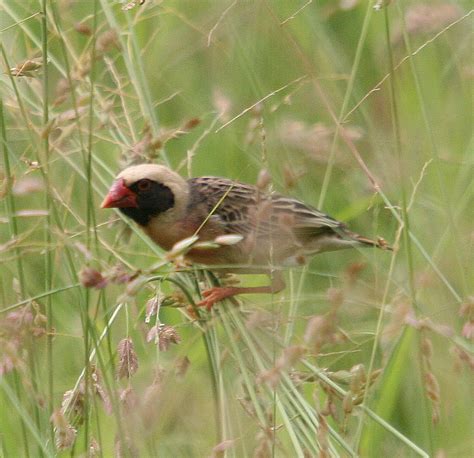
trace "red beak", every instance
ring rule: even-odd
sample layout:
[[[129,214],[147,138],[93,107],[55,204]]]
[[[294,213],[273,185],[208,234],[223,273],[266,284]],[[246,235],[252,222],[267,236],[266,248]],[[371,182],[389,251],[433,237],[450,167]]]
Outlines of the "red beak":
[[[125,185],[124,179],[120,179],[114,182],[104,200],[101,205],[101,208],[123,208],[138,207],[136,200],[136,194],[128,188]]]

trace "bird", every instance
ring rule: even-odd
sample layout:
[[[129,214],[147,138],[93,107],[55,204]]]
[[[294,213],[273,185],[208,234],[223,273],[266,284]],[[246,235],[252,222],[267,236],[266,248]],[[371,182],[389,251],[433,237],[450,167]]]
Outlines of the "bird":
[[[322,252],[357,247],[375,247],[392,250],[383,239],[372,240],[349,230],[344,223],[297,199],[274,192],[266,192],[257,186],[221,177],[205,176],[186,179],[164,165],[146,163],[127,167],[118,174],[101,204],[101,208],[116,208],[133,221],[162,249],[170,250],[180,241],[195,236],[202,242],[212,242],[223,236],[237,236],[232,244],[209,244],[207,249],[190,248],[185,256],[189,261],[207,266],[212,270],[237,273],[266,273],[270,278],[270,285],[249,287],[229,286],[213,287],[202,292],[203,299],[197,304],[210,310],[215,303],[239,294],[258,293],[275,294],[286,288],[280,268],[305,264],[308,258]]]

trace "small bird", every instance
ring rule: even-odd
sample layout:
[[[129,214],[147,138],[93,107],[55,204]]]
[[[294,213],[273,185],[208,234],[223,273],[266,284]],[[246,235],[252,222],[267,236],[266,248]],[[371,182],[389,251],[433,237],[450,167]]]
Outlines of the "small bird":
[[[209,309],[218,301],[240,294],[251,293],[276,293],[284,289],[285,285],[279,267],[305,264],[307,258],[322,252],[348,248],[369,246],[390,249],[382,239],[374,241],[350,231],[343,223],[296,199],[276,193],[267,193],[255,186],[219,177],[207,176],[185,179],[167,167],[155,164],[143,164],[129,167],[119,173],[102,203],[101,208],[117,208],[128,217],[135,221],[152,240],[165,250],[170,250],[178,241],[197,235],[200,241],[214,241],[223,235],[238,235],[236,244],[211,245],[208,249],[191,248],[186,254],[186,258],[195,263],[203,264],[222,271],[240,273],[268,273],[272,283],[268,286],[246,287],[227,286],[211,288],[203,292],[204,299],[198,304]]]

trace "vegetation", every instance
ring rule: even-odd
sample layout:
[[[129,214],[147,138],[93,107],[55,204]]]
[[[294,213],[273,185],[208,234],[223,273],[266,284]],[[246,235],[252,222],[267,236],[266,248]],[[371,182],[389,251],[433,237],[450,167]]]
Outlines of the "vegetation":
[[[222,1],[0,0],[0,456],[6,456],[353,456],[415,456],[465,457],[473,455],[472,387],[474,319],[472,208],[474,204],[472,117],[472,13],[468,0],[423,2],[418,0]],[[205,287],[220,281],[262,285],[262,276],[221,278],[183,261],[183,246],[166,255],[120,214],[98,208],[116,173],[126,165],[146,161],[167,164],[185,176],[218,175],[255,183],[259,177],[271,176],[270,188],[301,199],[348,223],[353,230],[371,237],[383,237],[395,250],[350,250],[319,255],[304,267],[286,270],[287,290],[274,296],[243,296],[221,304],[209,312],[193,307]]]

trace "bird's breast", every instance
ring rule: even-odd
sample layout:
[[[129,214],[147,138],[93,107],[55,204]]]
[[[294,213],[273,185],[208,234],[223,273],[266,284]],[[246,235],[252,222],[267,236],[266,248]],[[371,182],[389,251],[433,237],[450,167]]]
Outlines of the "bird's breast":
[[[190,224],[186,224],[181,221],[175,222],[161,221],[156,219],[143,228],[145,233],[158,245],[165,250],[169,250],[178,242],[193,235],[198,227],[197,225]]]
[[[212,218],[203,225],[203,218],[190,218],[189,216],[181,219],[175,220],[166,217],[166,215],[160,215],[152,220],[148,225],[143,228],[144,232],[156,243],[162,248],[169,251],[177,242],[190,237],[194,235],[198,235],[200,241],[210,241],[221,235],[226,234],[220,225],[214,223]]]

